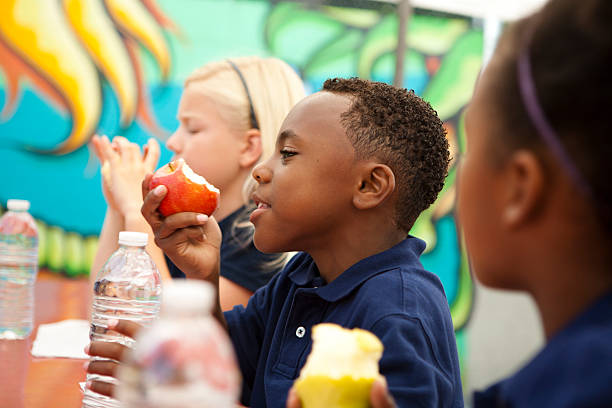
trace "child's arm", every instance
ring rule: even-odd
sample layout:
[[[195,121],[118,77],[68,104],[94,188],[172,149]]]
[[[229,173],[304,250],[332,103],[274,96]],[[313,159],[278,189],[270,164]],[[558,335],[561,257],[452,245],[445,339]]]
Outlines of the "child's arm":
[[[90,281],[92,285],[95,281],[97,274],[110,256],[117,248],[117,239],[119,232],[124,229],[123,217],[109,205],[107,209],[102,228],[99,238],[96,253],[90,271]]]
[[[151,227],[155,238],[155,242],[180,270],[184,272],[187,278],[206,280],[213,285],[217,293],[217,300],[213,313],[225,328],[226,323],[221,310],[219,299],[219,280],[221,231],[214,218],[191,212],[177,213],[164,218],[157,209],[167,192],[166,186],[161,185],[150,191],[148,187],[152,175],[148,173],[142,183],[142,192],[144,199],[141,211],[145,219]]]
[[[114,137],[112,144],[107,137],[93,136],[91,144],[97,157],[103,165],[102,170],[102,190],[108,207],[90,276],[93,283],[97,273],[111,254],[118,248],[117,239],[119,232],[124,230],[144,232],[152,236],[151,229],[140,213],[142,198],[140,191],[140,184],[146,173],[154,171],[160,156],[159,144],[151,138],[144,147],[144,153],[141,155],[140,146],[122,137]],[[154,243],[152,237],[145,248],[156,264],[162,278],[171,278],[162,252]]]

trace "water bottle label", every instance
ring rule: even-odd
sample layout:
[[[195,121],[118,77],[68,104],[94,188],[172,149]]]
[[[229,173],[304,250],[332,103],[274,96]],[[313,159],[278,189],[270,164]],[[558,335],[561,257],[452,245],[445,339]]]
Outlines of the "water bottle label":
[[[34,236],[28,236],[21,234],[6,234],[0,233],[0,245],[13,245],[18,246],[24,248],[36,248],[38,245],[38,237]]]

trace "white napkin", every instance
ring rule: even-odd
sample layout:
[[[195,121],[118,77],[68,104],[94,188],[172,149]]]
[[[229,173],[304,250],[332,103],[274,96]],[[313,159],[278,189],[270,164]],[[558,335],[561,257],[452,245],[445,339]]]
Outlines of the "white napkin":
[[[36,357],[89,359],[89,355],[85,354],[84,349],[89,343],[89,336],[90,322],[83,320],[71,319],[54,323],[46,324],[41,324],[38,328],[37,336],[33,344],[31,352],[32,356]]]

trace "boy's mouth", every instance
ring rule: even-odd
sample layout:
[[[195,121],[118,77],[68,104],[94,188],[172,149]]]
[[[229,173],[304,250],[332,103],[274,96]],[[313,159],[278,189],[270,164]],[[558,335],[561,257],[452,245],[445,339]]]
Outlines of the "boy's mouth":
[[[257,208],[251,213],[250,218],[249,218],[251,222],[255,224],[256,220],[267,210],[271,208],[270,204],[264,201],[258,196],[254,194],[253,193],[252,199],[254,202]]]
[[[271,206],[270,204],[266,202],[257,195],[253,193],[252,198],[252,199],[257,207],[257,209],[264,209],[271,208]]]

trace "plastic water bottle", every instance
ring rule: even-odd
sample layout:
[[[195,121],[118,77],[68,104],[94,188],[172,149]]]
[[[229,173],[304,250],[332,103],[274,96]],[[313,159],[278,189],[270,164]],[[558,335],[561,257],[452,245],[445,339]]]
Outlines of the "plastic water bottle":
[[[144,249],[149,236],[145,233],[121,231],[119,235],[119,249],[111,255],[96,277],[92,307],[90,339],[94,341],[118,342],[131,348],[134,340],[108,329],[109,320],[130,320],[146,326],[152,323],[157,317],[159,311],[162,287],[160,275],[157,268],[152,259]],[[118,401],[86,389],[83,398],[83,407],[120,407]],[[97,380],[117,384],[114,378],[92,374],[88,374],[87,381]],[[99,359],[92,356],[93,361]]]
[[[232,345],[226,332],[211,314],[215,293],[211,285],[206,282],[193,280],[179,280],[165,287],[160,318],[149,328],[143,330],[136,336],[136,344],[126,358],[126,363],[120,366],[118,372],[119,382],[117,394],[123,408],[204,408],[208,407],[221,408],[237,406],[241,387],[241,378]]]
[[[32,330],[34,306],[34,285],[38,270],[38,232],[35,221],[28,212],[30,204],[27,200],[18,200],[12,199],[7,202],[8,211],[0,219],[0,339],[23,339],[28,337]]]

